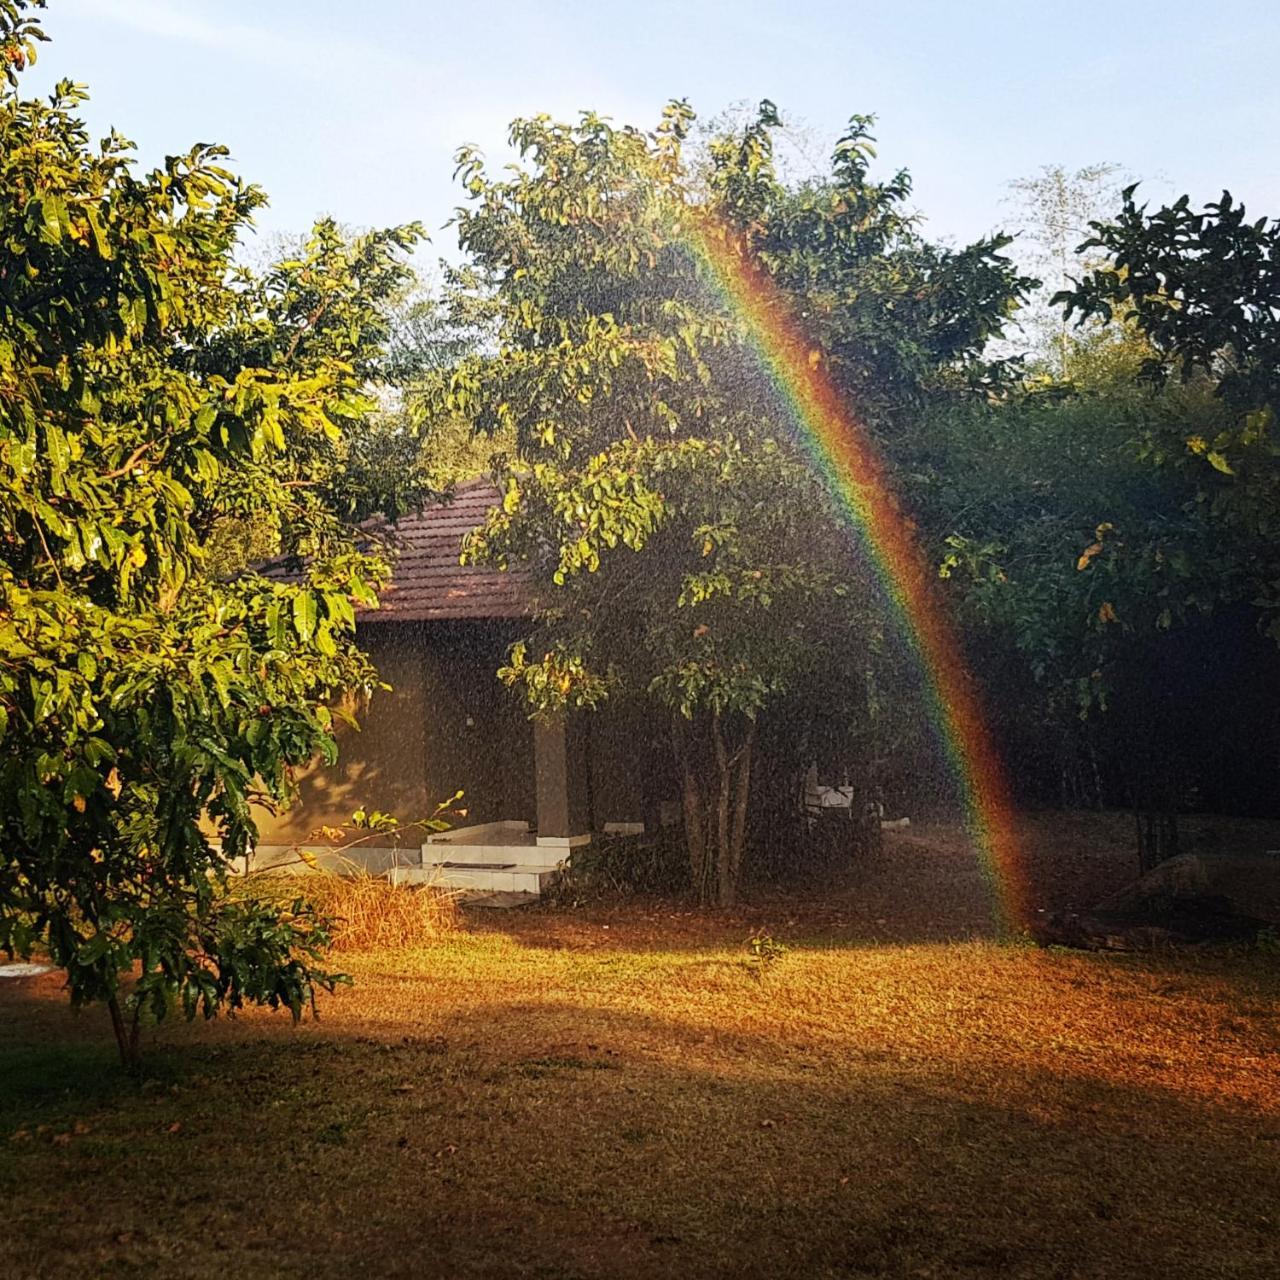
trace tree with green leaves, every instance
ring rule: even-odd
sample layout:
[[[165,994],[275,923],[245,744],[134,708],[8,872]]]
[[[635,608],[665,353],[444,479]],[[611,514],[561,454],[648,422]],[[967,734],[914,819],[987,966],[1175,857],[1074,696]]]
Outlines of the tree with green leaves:
[[[763,766],[757,751],[757,722],[831,665],[831,653],[861,645],[874,620],[863,616],[868,593],[857,565],[814,472],[776,439],[745,434],[719,439],[618,441],[573,470],[538,461],[469,546],[469,555],[505,564],[519,558],[544,585],[538,634],[516,644],[502,676],[540,710],[595,706],[608,698],[647,699],[666,713],[680,782],[691,883],[702,902],[729,905],[735,899],[742,869],[753,774]],[[860,666],[844,682],[842,701],[852,719],[859,718]],[[558,526],[574,532],[552,546],[542,532]]]
[[[424,392],[425,416],[463,416],[479,432],[507,431],[519,454],[498,471],[504,504],[469,546],[472,557],[532,565],[540,588],[537,631],[516,647],[503,677],[523,690],[536,714],[619,696],[646,697],[669,715],[682,784],[692,882],[705,902],[731,903],[741,871],[758,724],[806,686],[817,664],[844,663],[850,724],[865,716],[867,668],[883,609],[745,329],[692,249],[694,231],[712,225],[765,266],[812,335],[815,356],[884,435],[908,430],[910,411],[934,390],[959,394],[1004,376],[980,355],[1024,288],[997,239],[950,251],[925,242],[905,204],[911,184],[902,172],[881,183],[870,177],[870,119],[856,116],[836,151],[830,177],[788,188],[772,161],[778,114],[770,102],[740,132],[711,140],[703,169],[691,173],[682,147],[693,115],[686,103],[671,103],[654,132],[621,127],[588,112],[572,125],[542,117],[514,122],[510,138],[525,162],[500,178],[489,177],[479,155],[464,148],[457,167],[469,200],[456,219],[468,263],[453,303],[487,319],[483,342]]]
[[[1169,395],[1185,395],[1197,389],[1212,399],[1212,411],[1151,423],[1138,448],[1154,491],[1181,495],[1181,502],[1166,513],[1193,525],[1199,536],[1185,552],[1197,575],[1213,585],[1200,598],[1219,610],[1235,606],[1261,607],[1278,639],[1280,560],[1280,489],[1273,427],[1280,391],[1280,221],[1265,217],[1252,220],[1227,191],[1197,211],[1186,195],[1151,212],[1131,186],[1124,190],[1118,213],[1090,221],[1091,236],[1078,247],[1082,259],[1097,259],[1074,286],[1054,298],[1079,325],[1101,323],[1139,333],[1148,350],[1138,380]],[[1129,538],[1127,546],[1110,531],[1099,543],[1131,574],[1158,551],[1158,541]],[[1176,850],[1176,824],[1167,796],[1151,839],[1143,840],[1147,861]],[[1155,618],[1156,627],[1169,627],[1167,611]]]
[[[1280,607],[1280,548],[1277,544],[1280,445],[1274,438],[1274,422],[1280,407],[1280,218],[1251,219],[1229,191],[1197,212],[1186,195],[1152,213],[1136,200],[1136,187],[1128,187],[1117,216],[1091,222],[1092,235],[1081,247],[1082,253],[1100,254],[1105,266],[1083,274],[1076,286],[1056,298],[1079,324],[1097,320],[1135,327],[1151,348],[1141,376],[1152,385],[1199,384],[1212,388],[1228,419],[1205,431],[1193,422],[1152,439],[1146,454],[1154,465],[1187,474],[1209,519],[1229,534],[1243,571],[1272,611]]]
[[[1100,377],[1077,377],[1080,360],[1068,360],[1062,379],[1035,379],[1023,390],[981,407],[937,409],[924,420],[913,468],[929,481],[918,490],[925,523],[944,557],[944,571],[963,592],[973,645],[983,653],[1003,737],[1063,780],[1063,797],[1129,803],[1139,818],[1139,857],[1144,868],[1177,850],[1177,815],[1203,778],[1205,747],[1186,711],[1197,704],[1196,669],[1183,658],[1198,645],[1211,654],[1215,637],[1270,610],[1279,573],[1274,458],[1269,429],[1276,388],[1277,223],[1249,220],[1227,195],[1198,214],[1186,198],[1150,214],[1128,188],[1117,216],[1092,219],[1092,235],[1080,246],[1081,282],[1053,298],[1067,323],[1074,315],[1090,328],[1082,346],[1126,345],[1129,354]]]
[[[321,223],[305,255],[253,279],[233,267],[233,254],[263,196],[227,170],[222,148],[201,145],[143,174],[118,133],[94,148],[76,112],[84,90],[63,81],[46,102],[22,98],[19,74],[40,38],[25,0],[2,0],[0,29],[9,83],[0,98],[0,929],[0,950],[23,955],[42,947],[66,973],[73,1003],[106,1002],[124,1062],[136,1066],[141,1018],[214,1013],[250,1002],[287,1007],[295,1016],[339,978],[322,964],[329,924],[299,898],[288,909],[225,892],[227,869],[253,845],[252,803],[287,804],[295,769],[319,753],[333,758],[332,709],[344,695],[369,690],[376,676],[354,643],[354,604],[373,604],[388,566],[356,542],[349,520],[364,509],[344,492],[347,450],[374,408],[366,387],[385,337],[379,307],[408,280],[403,252],[420,234],[413,226],[348,242]],[[210,544],[225,521],[269,511],[279,547],[303,564],[296,582],[269,581],[251,572],[228,580],[210,569]]]
[[[230,281],[242,304],[232,322],[209,335],[204,368],[236,365],[304,369],[321,357],[344,369],[346,387],[327,401],[324,411],[335,429],[318,433],[294,432],[275,451],[259,451],[220,479],[217,506],[200,524],[209,569],[228,577],[282,554],[310,556],[322,551],[333,534],[346,539],[348,526],[377,513],[393,519],[420,506],[434,490],[422,460],[423,443],[411,426],[386,413],[385,401],[403,373],[399,320],[416,282],[405,255],[422,237],[418,225],[353,234],[324,218],[283,257],[269,260],[259,270],[236,267]]]
[[[937,409],[922,421],[921,438],[929,443],[919,459],[921,515],[950,585],[961,595],[971,651],[980,656],[996,730],[1018,757],[1022,778],[1052,781],[1063,804],[1129,801],[1139,808],[1159,808],[1187,790],[1187,772],[1171,754],[1180,745],[1160,722],[1159,700],[1149,687],[1167,639],[1199,625],[1246,587],[1240,575],[1225,571],[1215,552],[1216,535],[1198,506],[1194,484],[1173,473],[1154,473],[1144,453],[1149,442],[1172,430],[1211,430],[1222,409],[1197,388],[1124,387],[1050,391],[1037,388],[991,403]]]

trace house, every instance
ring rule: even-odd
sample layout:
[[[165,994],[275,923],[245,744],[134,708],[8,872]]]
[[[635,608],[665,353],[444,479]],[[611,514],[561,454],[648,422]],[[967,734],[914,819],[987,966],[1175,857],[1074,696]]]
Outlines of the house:
[[[531,590],[524,574],[459,563],[462,539],[499,499],[487,480],[459,486],[451,500],[397,522],[394,573],[377,609],[357,613],[357,636],[391,691],[377,693],[360,716],[360,732],[339,731],[340,758],[336,766],[313,765],[301,779],[298,803],[286,814],[259,813],[260,834],[254,861],[257,867],[294,861],[300,844],[331,863],[333,840],[317,837],[322,828],[348,827],[356,809],[394,814],[405,831],[401,836],[374,835],[348,855],[375,872],[390,871],[397,879],[494,890],[539,892],[567,853],[601,832],[639,832],[658,792],[673,794],[649,718],[639,708],[609,707],[595,712],[533,723],[520,701],[495,678],[511,642],[527,630]],[[461,789],[466,814],[451,831],[428,837],[412,825]]]

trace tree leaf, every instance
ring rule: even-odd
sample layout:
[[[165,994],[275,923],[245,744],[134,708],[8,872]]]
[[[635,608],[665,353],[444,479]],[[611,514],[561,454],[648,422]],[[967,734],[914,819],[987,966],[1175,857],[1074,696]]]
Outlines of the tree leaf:
[[[315,596],[310,590],[301,590],[293,596],[292,615],[295,629],[300,639],[305,643],[310,641],[315,633],[318,619],[318,610]]]

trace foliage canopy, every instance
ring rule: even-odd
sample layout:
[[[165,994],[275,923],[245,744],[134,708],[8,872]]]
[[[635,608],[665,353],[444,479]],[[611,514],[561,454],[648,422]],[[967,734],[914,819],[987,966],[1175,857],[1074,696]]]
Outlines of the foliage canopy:
[[[531,563],[544,586],[537,634],[516,647],[503,677],[522,688],[536,712],[597,704],[607,696],[648,697],[670,713],[681,774],[693,881],[707,901],[731,902],[741,866],[757,724],[763,717],[805,723],[805,699],[830,686],[812,676],[839,653],[850,729],[865,723],[868,676],[881,630],[868,578],[745,331],[691,247],[692,230],[710,225],[762,262],[813,335],[816,355],[881,432],[901,432],[924,397],[998,386],[1010,372],[981,354],[1027,285],[1002,254],[1003,237],[950,251],[924,241],[905,203],[911,187],[905,172],[879,183],[870,177],[870,117],[854,117],[825,178],[788,188],[772,162],[778,114],[770,102],[740,131],[711,139],[703,164],[691,165],[683,147],[693,111],[673,101],[652,133],[617,127],[589,112],[572,125],[541,117],[514,122],[510,136],[524,163],[494,179],[471,149],[458,153],[458,174],[470,198],[456,220],[471,263],[453,305],[488,317],[488,338],[428,392],[428,413],[462,415],[480,432],[506,430],[518,441],[519,457],[498,471],[504,502],[468,551],[472,557]]]
[[[0,7],[10,86],[0,97],[0,949],[26,954],[38,943],[67,971],[73,1002],[108,1001],[126,1060],[135,1057],[140,1011],[213,1012],[249,1001],[285,1005],[298,1017],[316,987],[336,980],[318,964],[328,925],[300,900],[286,912],[222,893],[226,870],[254,839],[251,802],[287,803],[295,766],[334,751],[331,708],[340,694],[370,689],[375,674],[354,644],[354,603],[373,604],[387,564],[355,541],[347,518],[362,514],[346,475],[350,444],[373,408],[365,389],[382,340],[378,303],[403,285],[415,226],[344,241],[331,224],[319,224],[304,256],[255,277],[234,267],[232,253],[264,196],[228,171],[223,148],[201,145],[141,174],[120,134],[92,147],[77,113],[85,91],[64,81],[46,102],[21,98],[17,75],[36,36],[21,2]],[[224,522],[264,509],[277,524],[279,548],[306,558],[298,580],[287,583],[249,574],[226,580],[210,571],[209,543]],[[130,1016],[117,998],[122,973],[141,967]]]

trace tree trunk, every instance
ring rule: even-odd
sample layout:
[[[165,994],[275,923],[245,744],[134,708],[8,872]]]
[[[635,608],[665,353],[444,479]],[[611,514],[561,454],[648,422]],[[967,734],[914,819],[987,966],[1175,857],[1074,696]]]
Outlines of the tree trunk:
[[[708,901],[707,864],[707,837],[702,791],[686,724],[681,717],[676,716],[673,723],[673,740],[681,772],[683,813],[686,845],[689,858],[691,886],[699,902],[704,904]]]
[[[713,715],[702,738],[704,749],[701,755],[695,750],[688,725],[676,722],[673,734],[682,774],[682,793],[686,842],[690,865],[692,886],[702,906],[732,906],[736,900],[745,846],[755,725],[748,720],[743,740],[733,747],[726,737],[724,724],[719,715]],[[709,736],[710,753],[704,750]]]
[[[1179,852],[1179,829],[1177,815],[1178,788],[1174,774],[1174,766],[1162,753],[1154,756],[1149,749],[1143,751],[1131,768],[1130,801],[1135,818],[1139,872],[1145,874]]]
[[[710,895],[710,881],[706,823],[704,801],[695,770],[691,763],[686,763],[683,768],[683,809],[692,885],[699,902],[706,904]]]
[[[754,748],[755,724],[750,721],[746,739],[740,749],[737,770],[730,837],[730,859],[735,893],[740,878],[745,844]]]
[[[731,906],[735,900],[737,887],[731,860],[731,827],[733,759],[728,751],[719,714],[715,713],[712,719],[712,732],[716,763],[715,860],[716,906]]]
[[[1176,811],[1169,809],[1135,812],[1137,829],[1139,860],[1139,870],[1143,875],[1152,870],[1160,863],[1177,855],[1179,851],[1179,829]]]
[[[128,1073],[137,1075],[140,1070],[141,1062],[139,1047],[140,1025],[140,1010],[135,1008],[131,1018],[126,1020],[117,995],[113,994],[107,1001],[122,1066]]]
[[[1100,813],[1104,810],[1104,791],[1102,775],[1095,746],[1091,737],[1086,742],[1086,748],[1091,771],[1093,791],[1093,808]]]
[[[677,719],[672,733],[680,766],[685,817],[685,836],[692,887],[702,906],[732,906],[737,899],[737,887],[741,878],[751,787],[751,763],[755,741],[755,723],[748,720],[741,741],[732,744],[720,716],[711,716],[704,733],[695,736],[689,725]],[[695,739],[702,749],[695,750]]]

